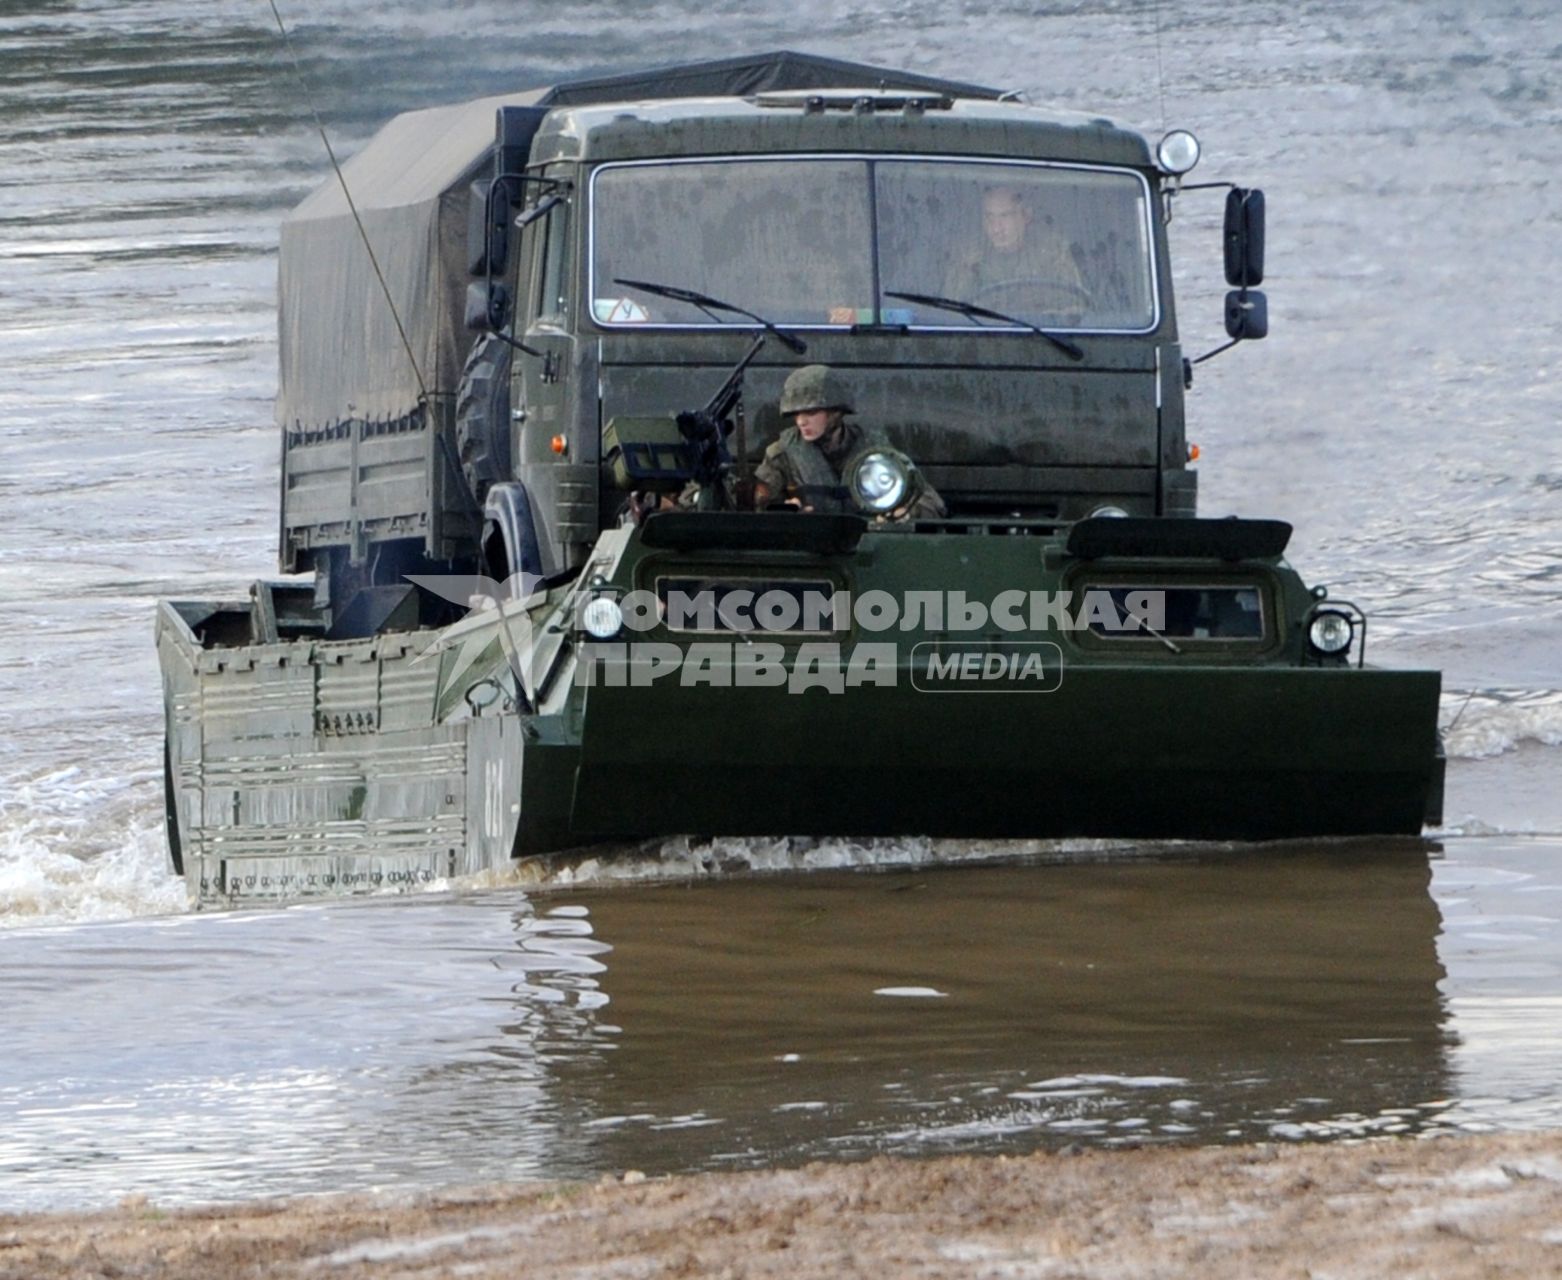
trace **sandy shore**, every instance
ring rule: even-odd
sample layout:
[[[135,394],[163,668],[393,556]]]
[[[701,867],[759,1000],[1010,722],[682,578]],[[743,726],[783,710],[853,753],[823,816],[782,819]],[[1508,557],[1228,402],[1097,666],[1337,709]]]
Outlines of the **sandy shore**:
[[[810,1165],[799,1169],[648,1180],[633,1172],[592,1185],[519,1186],[320,1198],[172,1211],[134,1200],[101,1214],[0,1216],[0,1278],[53,1278],[376,1277],[663,1277],[1052,1277],[1435,1277],[1542,1276],[1562,1273],[1562,1134],[1377,1141],[1356,1145],[1210,1148]]]

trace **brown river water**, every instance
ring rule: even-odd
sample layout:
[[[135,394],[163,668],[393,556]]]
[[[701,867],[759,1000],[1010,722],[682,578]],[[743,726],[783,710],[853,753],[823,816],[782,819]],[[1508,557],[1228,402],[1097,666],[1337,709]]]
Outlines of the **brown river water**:
[[[172,1203],[370,1186],[717,1168],[829,1158],[1132,1143],[1195,1143],[1562,1126],[1562,388],[1562,296],[1549,279],[1562,213],[1554,166],[1562,104],[1562,10],[1533,1],[1352,6],[1256,0],[795,4],[600,0],[550,5],[283,2],[320,115],[345,154],[397,110],[659,62],[788,46],[995,83],[1144,127],[1192,127],[1206,147],[1198,178],[1259,184],[1269,191],[1271,338],[1201,366],[1188,413],[1203,452],[1201,509],[1290,519],[1294,563],[1370,612],[1373,660],[1442,668],[1450,759],[1448,825],[1423,842],[1200,848],[1081,842],[1046,847],[762,842],[615,850],[546,886],[456,885],[409,897],[194,915],[164,863],[160,794],[161,703],[150,637],[154,598],[235,594],[275,565],[274,278],[278,219],[325,175],[323,155],[263,4],[39,0],[0,7],[0,773],[0,1208],[96,1205],[139,1193]],[[1188,194],[1173,226],[1185,346],[1194,353],[1220,342],[1219,199]]]

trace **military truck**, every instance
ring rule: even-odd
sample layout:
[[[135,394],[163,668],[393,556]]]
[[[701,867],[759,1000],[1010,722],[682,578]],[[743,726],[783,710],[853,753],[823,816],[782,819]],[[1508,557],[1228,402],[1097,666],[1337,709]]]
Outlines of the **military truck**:
[[[435,881],[585,844],[674,834],[1251,837],[1419,831],[1440,810],[1439,675],[1365,667],[1365,615],[1306,586],[1282,556],[1291,530],[1275,521],[1199,519],[1183,409],[1195,361],[1179,342],[1167,229],[1199,147],[1185,131],[1152,141],[1105,118],[1031,106],[993,88],[785,52],[585,81],[398,116],[286,219],[280,271],[281,569],[293,579],[256,582],[248,601],[163,603],[157,621],[167,707],[167,790],[171,855],[202,901]],[[844,465],[829,501],[754,502],[753,469],[782,431],[782,385],[803,366],[825,366],[876,444]],[[1263,193],[1222,184],[1227,343],[1264,337]],[[930,486],[946,514],[906,518],[913,495]]]

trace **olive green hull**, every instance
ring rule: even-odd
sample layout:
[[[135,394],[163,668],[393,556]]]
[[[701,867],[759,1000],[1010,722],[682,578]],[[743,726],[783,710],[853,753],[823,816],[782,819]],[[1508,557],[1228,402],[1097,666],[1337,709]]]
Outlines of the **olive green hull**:
[[[1443,765],[1435,743],[1439,682],[1435,673],[1374,670],[1144,670],[1068,669],[1053,692],[923,692],[902,669],[895,687],[790,694],[783,689],[683,688],[674,685],[590,690],[568,824],[576,839],[656,835],[675,832],[1003,837],[1107,836],[1206,839],[1255,839],[1323,835],[1414,833],[1439,816]]]
[[[604,534],[587,572],[530,600],[471,615],[453,627],[333,641],[302,633],[272,640],[259,605],[163,604],[157,617],[168,733],[168,812],[173,857],[199,902],[381,890],[503,871],[525,856],[665,835],[1096,837],[1231,840],[1414,833],[1441,820],[1443,762],[1437,728],[1440,675],[1327,662],[1307,649],[1308,620],[1319,601],[1279,555],[1189,558],[1189,544],[1166,543],[1163,555],[1100,554],[1057,535],[889,534],[819,516],[772,523],[752,515]],[[919,601],[888,625],[852,610],[826,629],[748,637],[718,627],[677,632],[665,616],[597,642],[582,630],[586,599],[654,591],[691,577],[700,582],[813,582],[864,600]],[[1108,636],[1074,625],[1002,612],[973,627],[962,605],[928,612],[944,584],[962,583],[961,599],[995,602],[1008,590],[1047,596],[1122,581],[1171,584],[1186,580],[1205,593],[1233,583],[1262,603],[1264,638]],[[992,655],[1044,655],[1038,678],[985,678]],[[1152,536],[1227,537],[1230,522],[1155,522]]]

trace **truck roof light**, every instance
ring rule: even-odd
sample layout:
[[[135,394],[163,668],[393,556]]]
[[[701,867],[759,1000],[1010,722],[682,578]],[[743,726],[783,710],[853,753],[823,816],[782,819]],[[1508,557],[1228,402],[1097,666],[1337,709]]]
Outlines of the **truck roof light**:
[[[1200,157],[1200,144],[1194,135],[1186,130],[1172,130],[1165,135],[1158,144],[1156,153],[1158,162],[1163,171],[1179,176],[1188,172],[1194,168]]]

